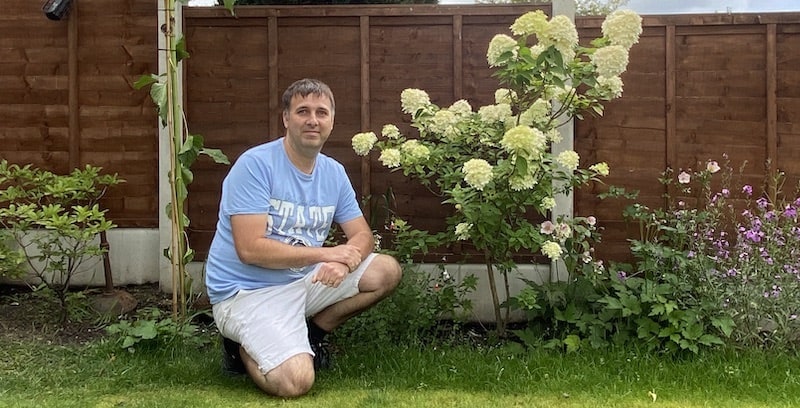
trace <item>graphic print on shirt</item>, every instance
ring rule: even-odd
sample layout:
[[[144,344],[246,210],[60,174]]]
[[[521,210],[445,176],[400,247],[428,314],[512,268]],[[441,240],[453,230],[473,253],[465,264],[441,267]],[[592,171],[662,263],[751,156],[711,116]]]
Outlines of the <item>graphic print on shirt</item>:
[[[268,227],[266,236],[291,245],[308,246],[321,246],[325,239],[332,223],[335,210],[335,206],[307,206],[280,199],[270,199],[271,210],[268,215]],[[300,272],[307,268],[292,268],[293,271]]]

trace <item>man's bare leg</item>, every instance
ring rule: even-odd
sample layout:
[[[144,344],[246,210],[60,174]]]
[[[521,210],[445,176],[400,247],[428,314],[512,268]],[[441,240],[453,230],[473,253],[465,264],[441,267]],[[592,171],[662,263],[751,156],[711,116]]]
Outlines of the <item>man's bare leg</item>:
[[[303,353],[293,356],[266,374],[263,374],[258,367],[258,365],[243,348],[240,348],[240,353],[248,373],[259,388],[266,393],[272,395],[285,398],[295,398],[306,394],[311,388],[315,380],[315,373],[311,354]]]
[[[316,314],[312,319],[315,324],[326,332],[330,332],[350,318],[368,309],[392,293],[399,283],[402,276],[401,267],[395,259],[387,255],[379,254],[371,262],[360,279],[358,287],[360,291],[357,295],[334,304]]]
[[[359,282],[359,294],[332,305],[318,313],[312,320],[323,330],[330,332],[348,319],[369,308],[392,293],[400,281],[402,274],[400,266],[394,258],[386,255],[378,255],[372,261],[362,276]],[[261,373],[258,365],[242,347],[240,352],[247,371],[258,387],[267,394],[287,398],[299,397],[307,393],[315,382],[315,374],[312,355],[304,353],[293,356],[277,367],[265,374]]]

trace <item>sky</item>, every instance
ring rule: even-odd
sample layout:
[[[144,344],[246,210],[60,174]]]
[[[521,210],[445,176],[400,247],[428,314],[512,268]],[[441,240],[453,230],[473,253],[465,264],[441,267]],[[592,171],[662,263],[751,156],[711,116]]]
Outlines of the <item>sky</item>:
[[[711,13],[720,13],[765,12],[800,11],[800,0],[630,0],[625,8],[631,9],[642,15],[651,14]],[[440,0],[440,4],[471,4],[475,0]],[[189,5],[214,5],[217,0],[191,0]]]
[[[625,8],[633,10],[640,14],[669,14],[692,13],[713,13],[718,12],[723,13],[730,12],[734,13],[751,12],[770,12],[793,11],[800,11],[800,1],[796,0],[630,0]]]

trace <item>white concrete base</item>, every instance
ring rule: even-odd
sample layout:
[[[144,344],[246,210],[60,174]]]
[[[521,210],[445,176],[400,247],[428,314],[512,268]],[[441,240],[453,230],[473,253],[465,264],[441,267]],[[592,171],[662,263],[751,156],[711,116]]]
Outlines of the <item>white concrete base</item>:
[[[486,265],[482,264],[448,264],[445,269],[456,282],[462,282],[465,277],[473,274],[478,280],[476,290],[468,297],[472,302],[472,316],[467,320],[479,322],[496,322]],[[499,300],[501,304],[510,297],[516,296],[527,284],[519,278],[524,278],[539,283],[547,282],[550,278],[550,265],[536,264],[518,265],[518,270],[510,273],[508,277],[509,293],[506,295],[504,277],[495,270],[495,279]],[[420,268],[438,277],[441,273],[436,264],[421,264]],[[521,312],[512,312],[508,321],[518,321],[526,316]]]
[[[172,278],[168,260],[162,256],[163,249],[159,247],[159,233],[157,229],[120,228],[111,230],[107,234],[110,247],[109,254],[114,285],[119,286],[158,282],[162,291],[169,293],[172,289]],[[478,278],[478,287],[469,297],[473,304],[471,321],[494,322],[495,318],[486,266],[482,264],[448,264],[445,269],[456,282],[461,282],[466,276],[473,275]],[[525,286],[525,282],[518,278],[522,277],[539,283],[548,281],[551,276],[551,265],[529,265],[518,265],[518,270],[509,275],[509,296],[516,296]],[[87,262],[85,269],[73,277],[73,286],[101,287],[105,284],[102,257]],[[204,291],[204,262],[192,262],[187,267],[190,276],[193,292],[198,293]],[[501,274],[496,273],[496,283],[501,303],[506,300],[505,285]],[[428,272],[433,276],[439,276],[440,272],[436,264],[419,264],[420,269]],[[31,274],[29,277],[20,281],[0,280],[0,283],[37,283]],[[524,317],[521,313],[513,313],[510,320],[514,321]]]
[[[106,233],[109,244],[109,258],[114,286],[149,283],[158,281],[158,263],[161,256],[161,251],[158,247],[158,229],[119,228],[110,230]],[[105,285],[103,260],[100,256],[86,261],[78,272],[74,274],[71,282],[73,286],[90,286],[101,287]],[[7,283],[38,283],[31,271],[29,276],[18,281],[3,280]],[[99,236],[95,241],[99,245]]]

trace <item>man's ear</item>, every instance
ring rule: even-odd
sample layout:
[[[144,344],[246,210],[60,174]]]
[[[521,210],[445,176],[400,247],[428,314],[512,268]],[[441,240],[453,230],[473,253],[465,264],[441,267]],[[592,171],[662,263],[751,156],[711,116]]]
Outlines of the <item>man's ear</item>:
[[[284,127],[284,128],[288,128],[288,112],[287,110],[283,110],[282,113],[282,119]]]

